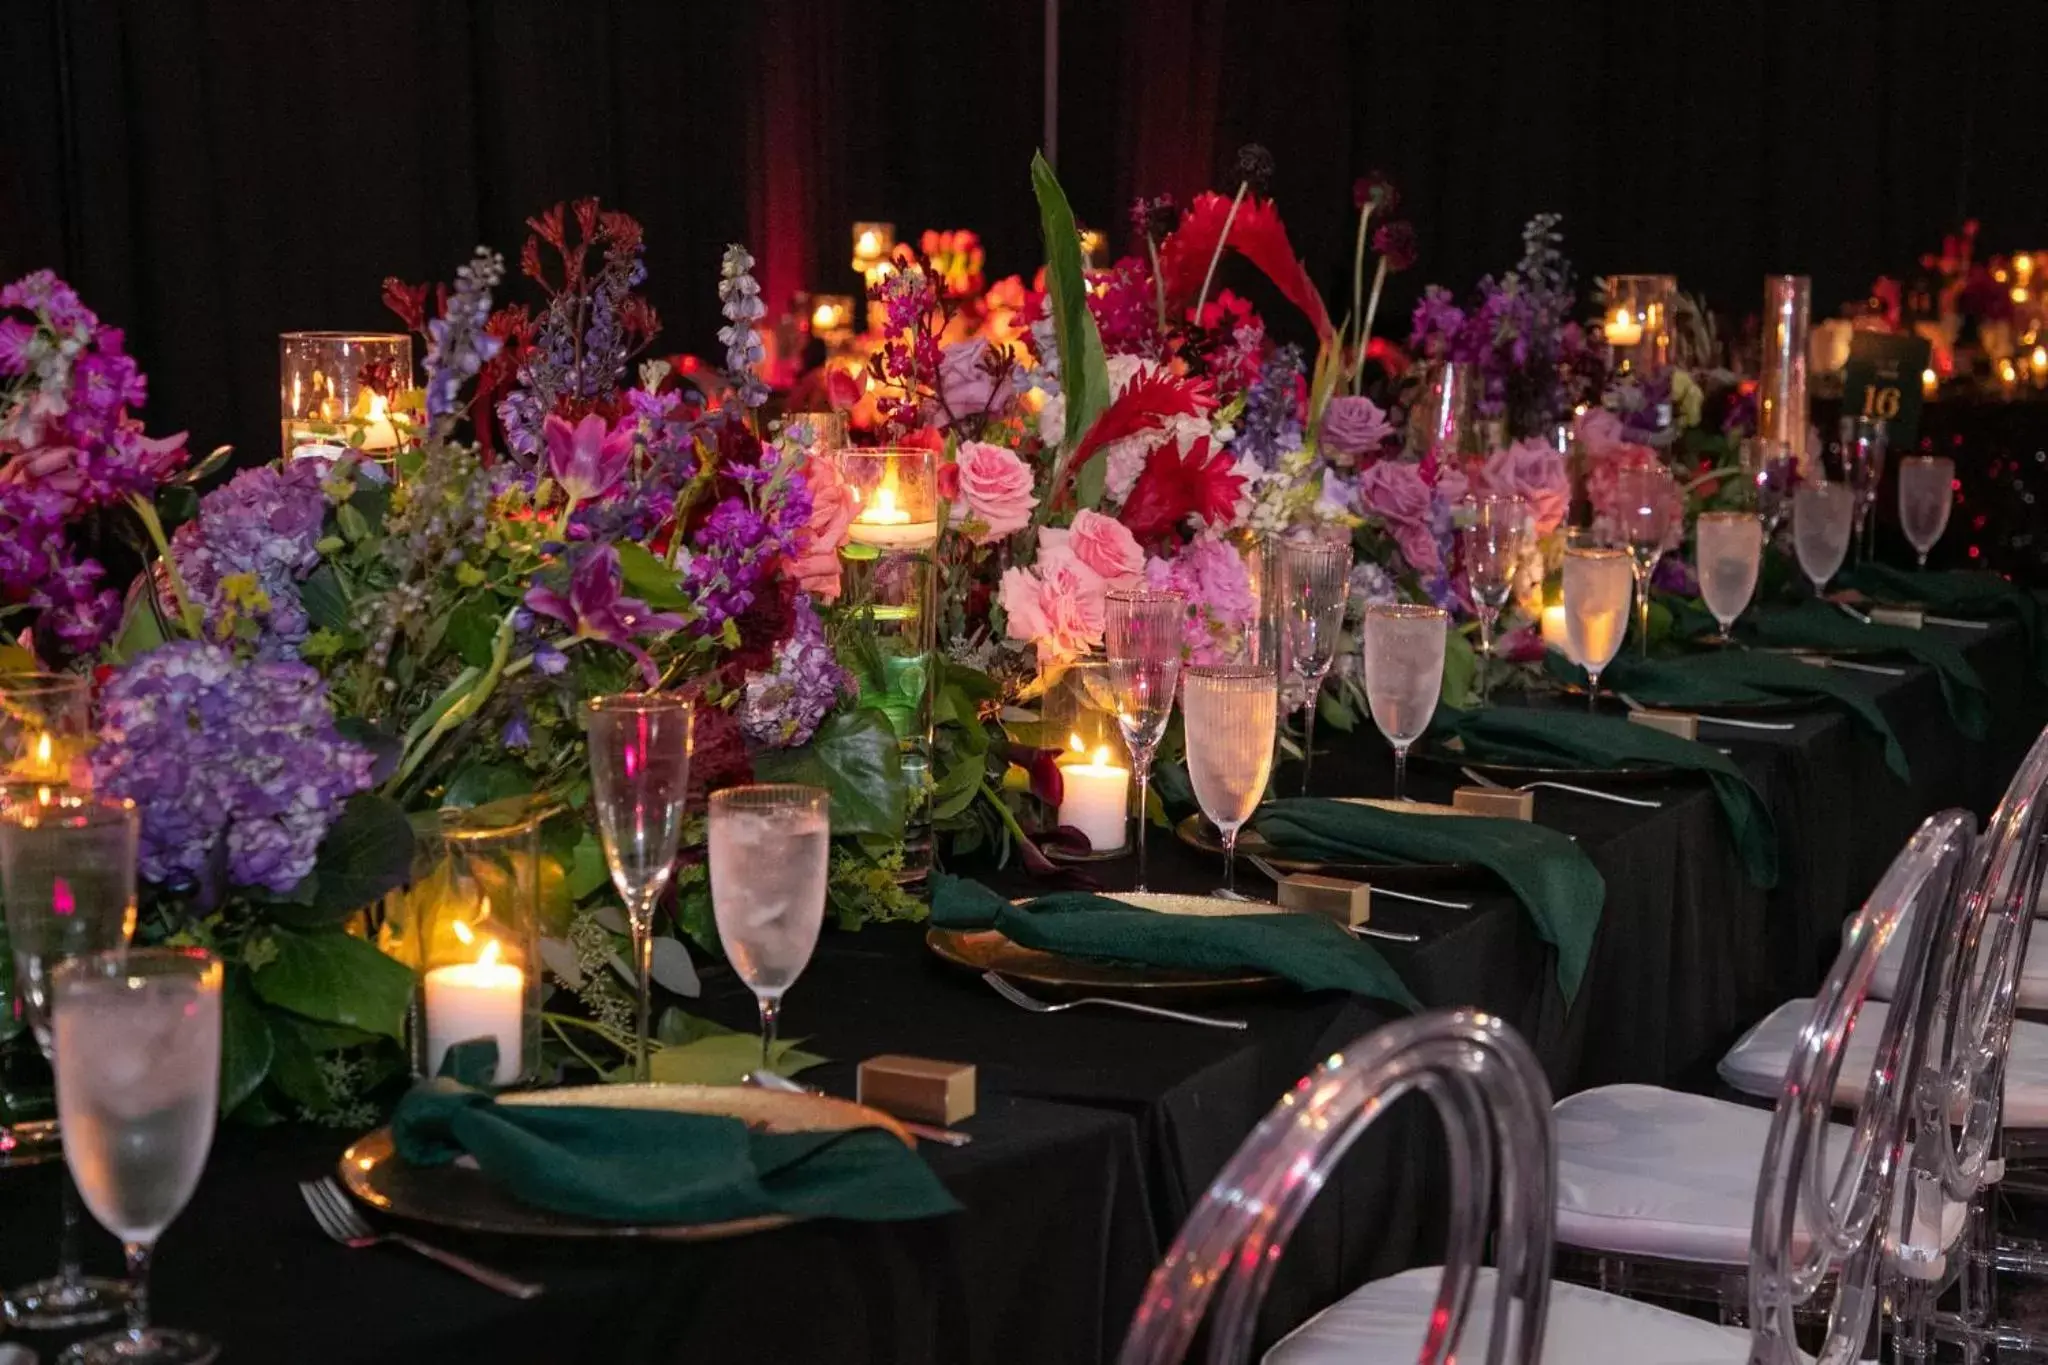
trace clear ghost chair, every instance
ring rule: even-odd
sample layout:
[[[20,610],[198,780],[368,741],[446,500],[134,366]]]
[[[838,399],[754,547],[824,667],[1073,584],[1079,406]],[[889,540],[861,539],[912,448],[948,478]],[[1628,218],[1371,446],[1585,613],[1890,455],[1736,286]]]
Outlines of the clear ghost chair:
[[[1207,1352],[1211,1365],[1244,1360],[1249,1352],[1256,1311],[1288,1238],[1339,1159],[1396,1098],[1417,1090],[1434,1101],[1449,1138],[1451,1205],[1445,1265],[1430,1314],[1422,1359],[1431,1363],[1478,1358],[1457,1351],[1475,1297],[1496,1189],[1501,1207],[1494,1293],[1485,1359],[1489,1365],[1537,1360],[1549,1300],[1553,1171],[1547,1082],[1525,1043],[1498,1018],[1473,1010],[1435,1012],[1387,1025],[1325,1062],[1290,1091],[1250,1135],[1198,1204],[1148,1284],[1119,1356],[1120,1365],[1165,1365],[1182,1360],[1212,1300],[1222,1291]]]

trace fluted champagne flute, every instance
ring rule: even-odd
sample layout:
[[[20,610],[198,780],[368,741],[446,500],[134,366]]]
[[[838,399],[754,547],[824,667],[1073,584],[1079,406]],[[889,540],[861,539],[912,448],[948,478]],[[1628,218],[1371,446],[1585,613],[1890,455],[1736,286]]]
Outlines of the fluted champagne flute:
[[[1589,710],[1597,709],[1598,678],[1619,651],[1626,633],[1635,568],[1631,555],[1616,549],[1573,547],[1565,550],[1562,584],[1568,634],[1573,655],[1589,675]]]
[[[1305,796],[1309,789],[1319,694],[1334,661],[1348,599],[1352,552],[1348,538],[1288,541],[1281,546],[1281,637],[1284,643],[1284,663],[1292,677],[1300,678],[1305,706],[1301,790]]]
[[[1170,719],[1180,677],[1187,611],[1185,598],[1179,592],[1143,589],[1118,589],[1107,594],[1105,650],[1119,729],[1129,753],[1138,785],[1136,890],[1146,890],[1149,777],[1156,752]]]
[[[1393,748],[1395,759],[1395,800],[1404,800],[1407,757],[1410,746],[1427,730],[1441,695],[1449,617],[1443,609],[1417,604],[1399,603],[1370,606],[1364,620],[1363,663],[1368,707],[1377,728]]]
[[[1651,577],[1663,552],[1663,546],[1679,499],[1671,472],[1659,462],[1621,471],[1616,480],[1620,529],[1629,551],[1634,573],[1639,649],[1642,656],[1647,658]]]
[[[1762,523],[1753,513],[1737,511],[1702,512],[1696,524],[1696,568],[1703,598],[1719,625],[1718,644],[1732,644],[1731,627],[1752,599],[1760,572],[1763,531]]]
[[[1511,596],[1530,541],[1530,507],[1523,497],[1510,495],[1484,495],[1468,500],[1460,509],[1459,542],[1468,585],[1480,627],[1480,675],[1482,704],[1489,700],[1497,621]]]
[[[1872,514],[1879,496],[1888,450],[1888,428],[1885,420],[1846,414],[1838,421],[1838,439],[1846,477],[1856,495],[1854,518],[1854,538],[1860,563],[1873,558],[1875,518]]]
[[[1225,896],[1235,898],[1234,865],[1239,831],[1259,806],[1271,774],[1278,709],[1278,682],[1273,667],[1254,665],[1222,665],[1189,668],[1182,683],[1188,769],[1200,810],[1221,833],[1225,850]]]
[[[1947,457],[1915,455],[1902,460],[1899,465],[1899,511],[1902,530],[1918,556],[1918,568],[1925,569],[1929,553],[1943,535],[1951,513],[1955,472],[1953,460]]]
[[[1827,583],[1842,566],[1851,539],[1857,495],[1847,483],[1805,481],[1795,491],[1793,501],[1793,531],[1796,556],[1803,572],[1813,584],[1816,597],[1824,597]]]
[[[219,958],[202,950],[158,948],[100,952],[66,960],[52,973],[57,1090],[66,1165],[96,1220],[123,1242],[129,1278],[126,1329],[73,1344],[58,1357],[58,1365],[199,1365],[217,1358],[219,1345],[198,1333],[150,1325],[148,1304],[150,1267],[156,1241],[189,1201],[204,1169],[219,1109],[223,970]]]
[[[689,699],[661,693],[626,693],[595,698],[588,703],[588,741],[595,813],[612,881],[626,902],[632,940],[637,991],[635,1080],[650,1081],[653,911],[673,875],[687,798],[692,750],[693,705]]]
[[[716,925],[730,964],[756,996],[761,1022],[761,1070],[771,1068],[781,999],[809,962],[820,931],[826,901],[830,847],[830,794],[822,788],[791,784],[763,784],[725,788],[710,796],[708,821],[709,873]]]
[[[139,820],[132,802],[100,799],[64,788],[42,787],[26,793],[16,786],[0,811],[0,887],[19,1000],[38,1044],[54,1070],[63,1063],[51,1023],[51,976],[58,964],[76,956],[127,947],[135,927]],[[10,1323],[31,1329],[49,1330],[106,1321],[119,1310],[128,1293],[120,1282],[84,1276],[79,1251],[80,1216],[75,1186],[68,1176],[61,1184],[62,1216],[57,1275],[8,1292],[4,1311]]]

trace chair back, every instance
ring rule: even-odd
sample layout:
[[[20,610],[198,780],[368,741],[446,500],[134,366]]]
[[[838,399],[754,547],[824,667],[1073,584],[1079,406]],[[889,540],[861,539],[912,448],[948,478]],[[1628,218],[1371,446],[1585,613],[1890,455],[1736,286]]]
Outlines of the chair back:
[[[1961,810],[1933,815],[1915,832],[1846,929],[1843,946],[1819,992],[1790,1059],[1768,1136],[1758,1190],[1749,1275],[1753,1365],[1785,1365],[1798,1360],[1793,1311],[1813,1297],[1833,1270],[1838,1274],[1821,1363],[1861,1360],[1877,1300],[1877,1278],[1888,1238],[1905,1240],[1911,1221],[1894,1230],[1895,1197],[1912,1130],[1913,1096],[1931,1031],[1928,1016],[1938,943],[1960,939],[1954,906],[1959,880],[1971,854],[1974,818]],[[1906,935],[1898,988],[1880,1035],[1870,1079],[1840,1163],[1829,1160],[1830,1110],[1851,1034],[1888,944]],[[1795,1227],[1808,1234],[1803,1253],[1796,1248]]]
[[[1211,1301],[1221,1291],[1207,1355],[1211,1365],[1243,1361],[1249,1352],[1257,1309],[1289,1237],[1340,1158],[1393,1101],[1414,1090],[1431,1097],[1449,1137],[1451,1205],[1445,1264],[1421,1360],[1431,1365],[1479,1358],[1458,1350],[1490,1230],[1495,1194],[1500,1202],[1494,1311],[1485,1360],[1490,1365],[1538,1360],[1548,1305],[1554,1224],[1555,1152],[1548,1083],[1528,1046],[1502,1019],[1472,1009],[1428,1013],[1386,1025],[1324,1062],[1288,1092],[1250,1135],[1198,1203],[1148,1284],[1119,1356],[1120,1365],[1166,1365],[1183,1360]]]

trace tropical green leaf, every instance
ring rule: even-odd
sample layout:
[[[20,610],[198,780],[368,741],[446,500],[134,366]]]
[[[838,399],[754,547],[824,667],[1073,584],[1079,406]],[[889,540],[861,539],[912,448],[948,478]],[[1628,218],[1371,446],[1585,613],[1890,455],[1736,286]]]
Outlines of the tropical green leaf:
[[[832,795],[832,825],[834,834],[873,834],[901,837],[907,802],[901,771],[899,741],[885,714],[871,707],[836,714],[821,725],[808,745],[789,750],[764,752],[755,759],[756,775],[765,782],[793,782],[825,787]]]
[[[227,973],[222,996],[222,1044],[219,1095],[219,1111],[226,1115],[238,1107],[263,1084],[273,1067],[274,1045],[270,1027],[262,1006],[251,991],[247,971],[237,968]]]
[[[500,616],[493,598],[486,596],[469,597],[449,615],[443,640],[465,664],[479,668],[487,667],[491,663],[494,643],[498,631]]]
[[[666,1084],[735,1085],[761,1066],[761,1044],[758,1036],[742,1033],[727,1033],[701,1037],[689,1042],[663,1047],[651,1056],[650,1066],[653,1082]],[[779,1075],[792,1075],[823,1062],[824,1058],[798,1049],[798,1040],[780,1040],[771,1048],[769,1069]],[[611,1073],[610,1079],[618,1083],[633,1079],[630,1063]]]
[[[409,880],[414,847],[412,828],[402,807],[390,798],[361,792],[349,800],[316,851],[314,874],[316,889],[308,904],[323,922],[332,923],[370,905]]]
[[[573,899],[580,901],[609,883],[609,871],[600,845],[595,835],[585,829],[573,847],[567,869],[568,890]]]
[[[1031,172],[1047,254],[1047,292],[1060,362],[1060,382],[1065,401],[1064,450],[1069,456],[1110,400],[1110,382],[1101,338],[1089,308],[1077,227],[1069,202],[1050,165],[1041,153],[1034,155]],[[1105,461],[1093,460],[1078,473],[1077,495],[1082,506],[1093,509],[1101,501],[1106,473]]]
[[[482,807],[490,803],[530,795],[533,789],[532,779],[522,767],[508,762],[476,762],[463,767],[448,784],[441,803],[445,807]]]
[[[400,1041],[414,986],[413,972],[366,941],[336,930],[305,932],[275,926],[263,933],[272,955],[267,964],[250,976],[257,995],[272,1005],[316,1021],[344,1025]]]
[[[692,603],[682,588],[680,575],[639,544],[622,540],[616,545],[625,584],[629,594],[645,601],[649,607],[658,610],[678,610],[690,607]]]
[[[325,1049],[318,1046],[318,1030],[325,1027],[303,1023],[294,1016],[274,1011],[268,1019],[274,1050],[269,1079],[280,1093],[311,1113],[318,1114],[330,1107],[333,1099],[327,1079],[318,1062],[318,1054]]]
[[[1477,674],[1477,655],[1469,640],[1461,631],[1447,632],[1444,667],[1440,695],[1443,704],[1461,709],[1470,705],[1474,697]]]
[[[349,623],[348,601],[337,573],[331,564],[322,563],[299,584],[300,600],[310,622],[315,627],[338,632],[347,630]]]

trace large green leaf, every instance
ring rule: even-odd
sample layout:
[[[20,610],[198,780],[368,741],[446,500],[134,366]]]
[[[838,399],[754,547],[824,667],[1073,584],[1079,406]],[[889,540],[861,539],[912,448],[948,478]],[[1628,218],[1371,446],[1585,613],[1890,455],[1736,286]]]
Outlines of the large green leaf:
[[[222,1114],[231,1113],[262,1085],[271,1070],[275,1051],[270,1026],[260,1002],[252,995],[246,972],[237,968],[227,975],[222,998],[222,1044],[219,1104]]]
[[[899,741],[886,716],[874,708],[864,708],[835,715],[821,725],[808,745],[796,749],[764,752],[755,759],[755,774],[765,782],[793,782],[825,787],[831,794],[833,834],[873,834],[900,837],[904,827],[907,797],[901,773]]]
[[[414,831],[402,807],[392,799],[369,793],[360,793],[351,798],[318,847],[313,873],[290,893],[269,903],[271,918],[293,928],[313,928],[334,925],[401,886],[410,878],[414,846]]]
[[[1065,401],[1064,453],[1069,456],[1110,400],[1110,382],[1101,338],[1090,311],[1076,222],[1068,201],[1050,165],[1041,153],[1034,155],[1031,172],[1047,254],[1047,289],[1060,363],[1060,382]],[[1105,461],[1093,460],[1079,474],[1076,487],[1081,506],[1094,509],[1101,501],[1106,473]]]
[[[761,1066],[761,1042],[755,1034],[729,1033],[706,1036],[684,1043],[662,1047],[649,1059],[653,1081],[665,1084],[735,1085]],[[781,1040],[771,1049],[769,1069],[785,1077],[821,1063],[825,1058],[799,1050],[796,1040]],[[612,1081],[628,1081],[633,1078],[630,1064],[612,1073]]]
[[[655,610],[678,610],[691,606],[691,599],[683,592],[680,576],[645,548],[635,543],[621,541],[616,546],[628,595],[640,598]]]
[[[349,625],[349,612],[347,599],[336,572],[331,564],[323,563],[299,584],[300,601],[313,627],[335,631],[345,631]]]
[[[302,932],[280,927],[267,931],[265,940],[272,953],[269,962],[251,974],[256,993],[272,1005],[319,1022],[338,1024],[399,1040],[414,987],[413,972],[366,941],[336,930]]]
[[[462,768],[449,783],[441,801],[444,807],[479,807],[502,800],[530,795],[533,789],[532,779],[523,768],[512,762],[474,762]]]
[[[494,598],[476,597],[465,601],[450,613],[443,640],[465,664],[477,668],[487,668],[492,661],[493,649],[500,622]]]
[[[322,1031],[330,1027],[301,1022],[296,1016],[275,1012],[270,1015],[269,1022],[274,1049],[270,1078],[277,1090],[309,1112],[317,1114],[331,1107],[333,1099],[326,1076],[318,1064]]]

